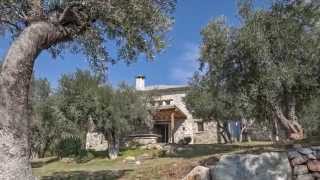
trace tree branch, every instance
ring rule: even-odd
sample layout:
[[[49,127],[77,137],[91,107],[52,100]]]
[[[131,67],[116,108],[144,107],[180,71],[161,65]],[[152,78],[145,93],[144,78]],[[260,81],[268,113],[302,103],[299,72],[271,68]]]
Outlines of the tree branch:
[[[19,26],[14,23],[4,19],[0,19],[0,23],[8,24],[9,25],[16,29],[17,31],[21,31],[22,30]]]

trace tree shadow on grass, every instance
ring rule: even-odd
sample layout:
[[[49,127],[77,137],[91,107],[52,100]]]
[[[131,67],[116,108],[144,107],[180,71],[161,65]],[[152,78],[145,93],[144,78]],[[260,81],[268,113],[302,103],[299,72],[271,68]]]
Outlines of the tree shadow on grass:
[[[125,175],[125,173],[133,170],[105,170],[103,171],[96,171],[92,172],[82,171],[62,172],[57,172],[50,176],[44,176],[39,179],[44,180],[115,180],[120,178]]]
[[[169,157],[191,158],[205,156],[210,155],[232,153],[239,153],[243,152],[248,153],[257,154],[265,152],[272,150],[273,151],[283,151],[281,150],[288,148],[284,145],[265,144],[255,145],[251,145],[231,144],[195,144],[191,145],[187,145],[181,146],[177,145],[173,148],[175,148],[175,153],[168,156]]]

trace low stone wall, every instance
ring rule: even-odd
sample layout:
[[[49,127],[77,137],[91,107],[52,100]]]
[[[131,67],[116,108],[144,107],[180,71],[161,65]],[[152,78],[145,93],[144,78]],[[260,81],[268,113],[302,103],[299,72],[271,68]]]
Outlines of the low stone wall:
[[[305,148],[300,147],[291,149],[288,152],[288,157],[290,161],[291,166],[293,169],[293,180],[320,180],[320,146],[315,147]]]
[[[320,146],[304,148],[299,145],[295,145],[294,148],[289,149],[288,152],[267,152],[259,154],[240,154],[226,155],[222,156],[216,164],[203,167],[197,167],[187,175],[185,179],[190,180],[200,179],[201,180],[272,180],[320,180]],[[207,168],[210,168],[210,177],[207,176]]]
[[[158,140],[160,137],[159,135],[155,134],[134,134],[136,135],[131,135],[129,136],[127,141],[137,143],[141,145],[156,144]]]

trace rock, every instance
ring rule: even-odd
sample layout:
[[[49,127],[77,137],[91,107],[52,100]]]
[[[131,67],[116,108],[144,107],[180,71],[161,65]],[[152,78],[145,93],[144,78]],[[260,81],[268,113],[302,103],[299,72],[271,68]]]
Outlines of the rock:
[[[163,147],[164,154],[167,155],[175,155],[176,154],[176,150],[174,146],[171,145],[167,145]]]
[[[135,164],[137,165],[141,165],[141,161],[136,161]]]
[[[218,158],[213,156],[214,157],[211,157],[204,159],[200,161],[199,160],[199,164],[206,167],[211,166],[213,166],[217,164],[218,161],[219,163],[219,159]]]
[[[315,151],[315,153],[314,154],[317,159],[320,160],[320,151]]]
[[[302,145],[300,144],[295,144],[292,146],[294,149],[301,148],[302,148]]]
[[[292,166],[299,165],[306,163],[308,160],[308,158],[300,155],[300,156],[297,157],[292,159],[291,162]]]
[[[182,179],[183,180],[210,180],[210,169],[206,167],[202,166],[198,166],[196,167],[192,170],[192,171],[188,173],[189,174]]]
[[[162,150],[163,149],[163,145],[159,144],[148,144],[146,145],[140,146],[140,149],[147,150],[154,150],[152,149],[158,150]]]
[[[164,147],[160,144],[148,144],[146,147],[147,150],[154,150],[152,149],[157,150],[162,150],[163,148]]]
[[[310,174],[304,174],[302,175],[298,175],[296,179],[297,180],[314,180],[314,177]]]
[[[132,156],[129,156],[124,159],[127,161],[134,161],[136,158]]]
[[[300,153],[306,155],[311,154],[314,152],[309,148],[299,148],[296,150]]]
[[[316,172],[320,172],[320,161],[318,160],[312,160],[314,161],[309,161],[307,164],[308,169],[311,171]]]
[[[146,153],[142,154],[142,155],[137,157],[137,159],[143,161],[153,159],[153,156],[147,153]]]
[[[313,175],[312,176],[316,178],[320,178],[320,173],[319,172],[315,172],[311,174]]]
[[[292,179],[291,174],[292,171],[289,163],[287,153],[277,152],[272,152],[268,153],[263,153],[259,155],[255,155],[247,154],[223,156],[221,158],[217,165],[211,168],[210,171],[213,180],[218,180],[249,180],[247,179],[254,180],[288,180]]]
[[[65,163],[70,163],[74,162],[74,158],[62,158],[61,161]]]
[[[309,154],[308,153],[307,158],[311,160],[316,160],[318,158],[313,154]]]
[[[294,175],[298,175],[307,174],[309,171],[308,167],[305,165],[296,165],[295,167],[294,165],[293,173]]]
[[[311,147],[312,150],[316,151],[320,151],[320,146],[315,146]]]
[[[302,156],[300,153],[295,150],[289,150],[288,153],[288,158],[291,159],[297,158]]]

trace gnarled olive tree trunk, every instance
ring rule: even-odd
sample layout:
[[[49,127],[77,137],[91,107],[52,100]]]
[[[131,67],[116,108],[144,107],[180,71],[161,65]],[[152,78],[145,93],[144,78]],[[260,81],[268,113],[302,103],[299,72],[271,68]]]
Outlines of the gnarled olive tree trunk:
[[[287,105],[288,112],[287,116],[284,114],[282,109],[280,105],[274,104],[273,107],[275,114],[279,122],[286,131],[287,133],[287,137],[290,139],[295,140],[299,140],[304,138],[304,132],[303,128],[298,121],[298,119],[296,115],[296,109],[295,111],[296,103],[295,98],[293,97],[291,97],[290,101]]]
[[[46,22],[37,22],[26,28],[12,44],[8,51],[4,60],[0,77],[0,160],[0,179],[17,180],[27,180],[34,179],[32,175],[31,166],[29,161],[30,151],[29,134],[30,136],[30,117],[28,112],[29,100],[29,88],[35,60],[41,51],[60,41],[66,39],[67,35],[61,26],[54,25]]]
[[[119,149],[120,143],[119,139],[116,134],[115,131],[111,130],[108,134],[108,155],[111,160],[117,159],[119,153]]]

